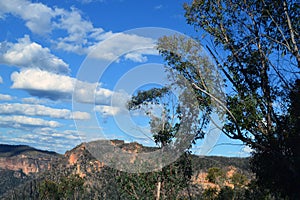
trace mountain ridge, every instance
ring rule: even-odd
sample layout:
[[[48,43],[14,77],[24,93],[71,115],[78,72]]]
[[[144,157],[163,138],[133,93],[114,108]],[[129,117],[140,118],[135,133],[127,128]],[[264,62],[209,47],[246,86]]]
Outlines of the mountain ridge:
[[[5,157],[5,156],[9,157],[17,155],[21,153],[32,152],[37,152],[54,155],[54,154],[58,154],[57,152],[44,150],[37,149],[33,147],[26,145],[18,145],[4,144],[0,144],[0,157]]]
[[[9,188],[5,182],[0,182],[0,188],[4,188],[0,192],[0,199],[18,199],[23,197],[18,196],[19,193],[26,197],[29,195],[31,199],[35,199],[32,195],[38,196],[38,190],[44,182],[56,183],[60,183],[67,178],[83,181],[87,192],[85,197],[94,198],[98,195],[99,196],[107,195],[112,198],[119,196],[113,192],[113,188],[117,184],[117,180],[122,173],[114,169],[109,167],[103,162],[96,159],[87,149],[87,143],[81,143],[72,149],[67,151],[63,155],[33,148],[25,145],[10,145],[6,146],[0,145],[0,173],[7,176],[5,179],[14,181]],[[191,157],[194,174],[192,180],[194,184],[200,184],[211,185],[204,177],[206,177],[208,168],[213,167],[223,168],[227,171],[249,171],[248,164],[249,160],[245,158],[207,157],[202,157],[195,155],[190,155]],[[122,140],[109,140],[107,141],[100,141],[111,145],[117,147],[134,155],[142,151],[150,151],[155,149],[152,147],[146,147],[135,142],[127,143]],[[12,150],[10,155],[8,149]],[[6,155],[6,157],[1,157],[1,155]],[[103,190],[106,194],[102,194]],[[4,167],[3,163],[7,164]]]

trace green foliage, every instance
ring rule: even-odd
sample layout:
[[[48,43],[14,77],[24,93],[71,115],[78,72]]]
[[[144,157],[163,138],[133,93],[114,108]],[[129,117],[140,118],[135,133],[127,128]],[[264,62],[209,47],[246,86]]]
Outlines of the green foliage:
[[[296,83],[294,88],[294,81],[299,80],[300,58],[300,23],[300,9],[299,2],[295,0],[289,1],[253,0],[240,1],[230,0],[222,0],[215,2],[207,0],[197,0],[185,5],[187,22],[194,26],[196,30],[213,38],[213,43],[205,46],[218,66],[226,81],[228,88],[226,107],[227,115],[227,120],[222,130],[228,137],[240,140],[254,149],[252,164],[252,169],[256,173],[259,186],[265,190],[272,192],[276,198],[282,197],[292,199],[300,199],[299,189],[299,152],[299,97]],[[166,59],[171,61],[179,58],[170,54],[163,55]],[[187,76],[191,73],[187,70],[183,71],[178,69]],[[197,79],[190,79],[193,83],[198,84]],[[176,65],[186,66],[184,61]],[[171,66],[175,62],[169,62]]]
[[[41,182],[39,187],[38,188],[38,193],[40,194],[40,198],[43,199],[55,200],[62,199],[79,199],[81,195],[82,196],[84,190],[83,183],[84,185],[84,180],[78,176],[72,175],[68,177],[62,177],[58,183],[47,179]]]
[[[202,198],[206,200],[214,200],[216,199],[218,195],[218,191],[217,188],[213,187],[208,187],[210,188],[205,189],[202,195]]]
[[[30,177],[24,178],[27,182],[15,188],[13,184],[2,189],[12,190],[0,195],[0,199],[29,199],[33,200],[42,199],[132,199],[155,199],[157,190],[158,179],[162,184],[161,191],[161,199],[203,199],[202,190],[201,186],[193,184],[191,177],[203,170],[205,171],[209,168],[217,167],[224,170],[229,166],[242,167],[247,165],[248,159],[219,157],[200,157],[186,153],[175,162],[165,167],[160,171],[148,173],[132,174],[119,171],[108,167],[103,167],[100,172],[89,167],[89,163],[96,161],[87,153],[82,153],[80,157],[81,171],[87,175],[84,178],[80,178],[76,175],[72,175],[76,170],[76,166],[66,166],[62,159],[56,163],[51,170],[37,175],[36,177]],[[11,184],[8,179],[10,175],[7,178],[3,172],[3,181],[7,180],[7,184]],[[243,169],[240,173],[247,174]],[[253,194],[253,191],[249,191],[248,194]],[[235,188],[235,196],[237,196],[237,192]],[[88,167],[89,171],[84,168]]]
[[[190,183],[190,179],[192,175],[191,165],[187,155],[184,155],[174,163],[164,167],[161,171],[146,173],[139,173],[133,174],[124,172],[120,172],[117,178],[118,186],[120,189],[120,193],[121,199],[155,199],[157,190],[158,181],[161,181],[162,187],[160,194],[161,199],[183,199],[188,198],[189,192]]]
[[[248,181],[248,179],[245,175],[238,172],[236,172],[232,175],[231,180],[231,182],[234,186],[235,187],[239,188],[242,187],[246,185]]]
[[[207,174],[208,172],[206,179],[210,182],[217,184],[222,184],[224,181],[226,177],[226,175],[225,171],[219,168],[215,167],[211,168],[209,168]]]
[[[252,170],[256,173],[258,180],[258,184],[263,188],[271,190],[276,188],[277,196],[288,197],[291,199],[296,199],[300,198],[300,192],[298,188],[300,184],[300,149],[299,145],[300,141],[300,108],[299,104],[300,92],[300,81],[297,80],[290,94],[290,106],[288,115],[281,118],[281,123],[272,139],[262,142],[266,145],[268,145],[268,150],[261,150],[256,152],[251,160],[252,166]]]
[[[58,199],[63,196],[59,193],[59,186],[58,184],[54,182],[49,180],[46,180],[42,182],[39,188],[39,192],[41,199]]]
[[[15,171],[3,169],[0,169],[0,178],[1,176],[0,183],[0,196],[9,190],[13,188],[15,188],[29,180],[30,180],[31,177],[25,175],[21,170],[19,171]]]
[[[138,91],[137,95],[133,96],[131,100],[130,102],[129,100],[127,107],[132,110],[140,108],[142,105],[146,105],[149,103],[154,104],[158,104],[160,98],[169,93],[169,89],[165,87],[161,88],[153,88],[149,90],[143,91]]]
[[[277,125],[279,116],[286,111],[287,103],[282,101],[291,81],[295,80],[294,76],[298,69],[294,66],[300,67],[299,41],[299,34],[296,33],[299,28],[299,15],[295,13],[297,10],[299,14],[299,8],[294,1],[286,2],[253,0],[243,1],[222,0],[217,3],[213,3],[207,0],[198,0],[189,5],[185,4],[186,16],[188,23],[195,26],[196,30],[203,30],[214,38],[214,43],[215,51],[212,47],[206,46],[209,50],[227,81],[232,86],[230,94],[227,97],[227,108],[231,112],[228,116],[228,122],[225,126],[224,132],[229,136],[235,139],[239,139],[255,148],[265,148],[257,142],[266,139],[267,135],[273,135]],[[275,54],[279,53],[284,50],[289,57],[278,58],[283,60],[288,59],[289,72],[282,70],[280,61],[272,59]],[[218,50],[225,51],[222,55],[218,54]],[[275,104],[283,106],[279,107],[275,108]]]
[[[283,199],[277,196],[276,198],[274,195],[274,191],[261,187],[257,184],[256,180],[252,180],[247,186],[247,190],[246,188],[244,194],[244,199],[248,199],[255,200],[259,199],[260,200],[268,200]]]
[[[141,196],[145,199],[149,199],[153,198],[157,180],[158,176],[158,174],[153,172],[149,173],[134,174],[123,172],[121,172],[117,179],[118,184],[121,190],[121,199],[140,199]]]
[[[235,199],[234,196],[235,198],[235,193],[234,189],[231,188],[227,186],[226,186],[222,188],[221,187],[220,193],[219,191],[217,199],[220,200],[231,200]]]

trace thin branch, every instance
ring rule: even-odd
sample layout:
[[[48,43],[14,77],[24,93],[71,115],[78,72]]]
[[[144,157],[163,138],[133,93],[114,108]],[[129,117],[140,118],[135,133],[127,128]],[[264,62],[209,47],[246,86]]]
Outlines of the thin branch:
[[[295,40],[294,29],[292,26],[291,20],[287,10],[287,4],[285,0],[283,2],[284,10],[287,20],[289,30],[291,38],[291,42],[292,42],[294,48],[292,53],[295,55],[298,62],[298,66],[300,69],[300,55],[299,50],[297,44]]]

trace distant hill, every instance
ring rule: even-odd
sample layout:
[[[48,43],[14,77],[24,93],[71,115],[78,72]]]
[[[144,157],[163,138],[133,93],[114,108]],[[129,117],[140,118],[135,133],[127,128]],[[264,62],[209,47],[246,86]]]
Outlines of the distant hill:
[[[0,181],[0,199],[41,199],[39,191],[51,186],[66,188],[70,185],[61,185],[71,183],[76,185],[71,186],[70,194],[75,192],[82,199],[119,199],[120,195],[117,188],[120,187],[120,178],[127,176],[126,173],[120,172],[105,165],[105,163],[94,158],[87,149],[87,144],[83,143],[62,155],[53,152],[43,151],[28,146],[16,145],[0,145],[0,174],[3,181]],[[228,171],[238,171],[250,177],[249,163],[249,159],[245,158],[209,157],[200,157],[195,155],[191,155],[192,166],[194,174],[192,178],[194,183],[201,187],[203,181],[208,184],[206,180],[202,180],[206,175],[209,168],[214,167],[218,167]],[[126,143],[121,140],[112,140],[110,141],[99,141],[98,144],[104,145],[110,144],[120,148],[123,151],[139,153],[152,151],[156,148],[150,147],[145,147],[137,143]],[[84,191],[78,193],[76,183],[84,187]],[[97,144],[97,141],[90,144],[93,145]],[[61,199],[69,199],[67,197]],[[59,195],[59,188],[57,192]]]
[[[25,174],[28,175],[36,173],[45,171],[50,169],[50,164],[62,156],[62,155],[53,152],[41,150],[36,149],[28,146],[22,145],[12,145],[0,144],[0,169],[3,169],[15,171],[20,171]]]
[[[17,156],[21,154],[24,155],[33,155],[38,156],[46,154],[51,155],[58,155],[56,152],[50,151],[39,150],[29,146],[25,145],[16,145],[0,144],[0,157],[8,157]]]
[[[207,170],[209,168],[213,167],[217,167],[222,168],[228,166],[233,166],[240,169],[244,171],[250,171],[250,158],[244,157],[246,158],[232,157],[212,156],[203,156],[191,155],[192,157],[193,167],[195,171],[200,170],[198,169],[203,169]]]
[[[0,144],[0,195],[10,190],[35,178],[36,175],[44,172],[50,169],[52,163],[63,156],[54,152],[35,149],[35,148],[24,145],[14,145]]]
[[[13,188],[15,188],[20,185],[25,183],[30,180],[31,180],[31,177],[24,174],[21,170],[17,171],[10,170],[4,169],[0,169],[0,178],[1,176],[0,183],[0,195],[12,189]]]

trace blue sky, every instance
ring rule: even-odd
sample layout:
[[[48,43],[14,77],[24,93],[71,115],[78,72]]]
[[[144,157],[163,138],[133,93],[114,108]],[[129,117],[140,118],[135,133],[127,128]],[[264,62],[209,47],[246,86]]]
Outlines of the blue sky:
[[[122,109],[119,104],[126,102],[130,95],[120,88],[116,90],[117,84],[124,84],[120,80],[128,78],[130,73],[135,74],[134,70],[138,65],[143,69],[148,67],[146,63],[162,63],[157,53],[153,48],[156,38],[171,29],[187,35],[195,35],[192,28],[186,24],[182,4],[186,1],[130,0],[1,0],[0,6],[0,143],[15,144],[26,144],[37,148],[51,150],[63,153],[83,141],[87,141],[99,138],[122,139],[128,141],[137,141],[151,146],[152,142],[146,140],[150,135],[145,124],[141,127],[147,137],[139,137],[137,131],[130,134],[122,134],[124,125],[132,121],[118,121],[118,115],[124,117]],[[217,141],[212,141],[211,147],[217,142],[217,146],[209,151],[211,155],[243,156],[248,155],[249,149],[229,140],[225,136],[216,134]],[[106,66],[105,71],[98,69],[89,70],[89,66],[94,60],[98,66]],[[114,94],[117,100],[115,105],[110,104]],[[144,80],[145,76],[136,75],[137,81]],[[155,73],[148,73],[146,77],[155,77]],[[161,33],[157,34],[153,31],[158,29]],[[143,27],[159,27],[153,29]],[[132,131],[131,127],[124,131]],[[142,115],[140,112],[132,115]]]

